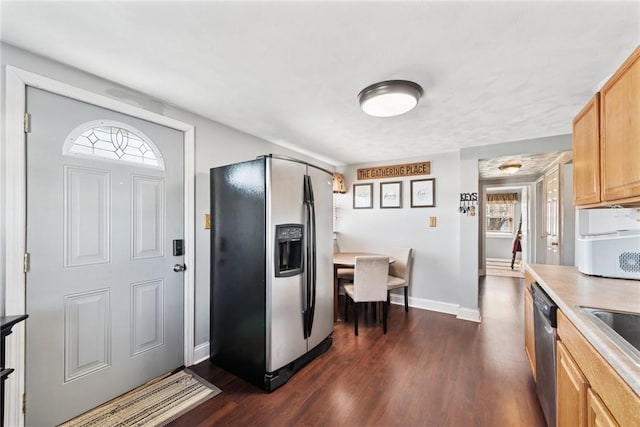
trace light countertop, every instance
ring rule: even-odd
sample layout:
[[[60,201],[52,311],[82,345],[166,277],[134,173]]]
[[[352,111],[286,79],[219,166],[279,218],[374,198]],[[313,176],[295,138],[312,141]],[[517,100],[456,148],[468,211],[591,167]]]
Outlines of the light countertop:
[[[578,305],[590,307],[640,313],[640,281],[619,279],[610,279],[586,275],[579,272],[576,267],[536,264],[532,264],[525,267],[550,297],[555,301],[559,308],[600,354],[635,392],[640,396],[640,366],[614,344],[608,336],[593,324],[589,318],[577,308]]]

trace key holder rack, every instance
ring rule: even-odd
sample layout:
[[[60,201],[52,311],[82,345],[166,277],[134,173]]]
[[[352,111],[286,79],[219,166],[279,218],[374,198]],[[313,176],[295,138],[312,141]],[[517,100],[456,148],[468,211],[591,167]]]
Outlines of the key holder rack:
[[[472,193],[460,193],[460,198],[459,213],[469,216],[475,216],[476,214],[478,202],[478,195],[477,191]]]

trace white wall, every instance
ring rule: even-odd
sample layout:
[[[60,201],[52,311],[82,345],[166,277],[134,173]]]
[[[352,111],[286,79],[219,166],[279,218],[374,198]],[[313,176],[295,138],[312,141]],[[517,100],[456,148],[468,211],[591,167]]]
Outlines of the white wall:
[[[1,44],[2,88],[6,88],[5,79],[5,66],[10,65],[29,71],[105,96],[194,125],[195,129],[195,252],[195,266],[187,266],[195,269],[195,346],[201,350],[196,357],[208,357],[209,325],[209,232],[203,229],[203,215],[209,211],[209,188],[208,173],[210,168],[221,165],[254,158],[258,155],[272,153],[282,154],[310,161],[328,169],[334,169],[330,165],[236,130],[121,86],[48,59],[24,51],[9,45]],[[0,311],[4,314],[5,302],[5,246],[12,243],[5,241],[4,226],[0,230]],[[0,148],[0,187],[4,193],[1,198],[0,223],[4,225],[6,208],[4,198],[5,145],[4,138]],[[5,107],[4,90],[2,90],[1,109],[2,129],[6,129],[5,122]],[[207,94],[197,93],[192,96],[215,96],[215,94]]]
[[[460,188],[459,179],[459,157],[457,151],[417,158],[394,159],[392,163],[396,164],[431,161],[431,175],[425,176],[356,181],[357,168],[385,165],[391,162],[354,165],[343,169],[348,191],[345,195],[336,195],[338,243],[341,251],[363,251],[385,253],[392,247],[411,247],[416,251],[410,293],[410,305],[458,314],[464,292],[460,288],[460,246],[466,244],[465,238],[460,239],[460,225],[461,215],[457,212]],[[425,178],[435,178],[435,208],[410,208],[410,180]],[[403,181],[402,209],[380,209],[380,182]],[[374,209],[353,209],[353,199],[352,184],[374,182]],[[430,216],[436,216],[437,226],[433,228],[429,227]],[[477,244],[477,238],[472,235],[470,244]],[[478,308],[468,305],[463,307]]]

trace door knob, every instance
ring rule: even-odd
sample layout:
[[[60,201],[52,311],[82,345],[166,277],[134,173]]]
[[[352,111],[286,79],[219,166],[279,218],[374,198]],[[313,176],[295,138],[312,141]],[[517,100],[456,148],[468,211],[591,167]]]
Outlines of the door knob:
[[[176,272],[181,272],[186,270],[187,268],[185,264],[175,264],[173,267],[173,271]]]

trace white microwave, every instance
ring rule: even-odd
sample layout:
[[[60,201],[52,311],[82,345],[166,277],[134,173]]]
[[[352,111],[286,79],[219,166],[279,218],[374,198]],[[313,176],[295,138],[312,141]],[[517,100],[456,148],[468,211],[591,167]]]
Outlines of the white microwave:
[[[590,235],[582,235],[577,238],[577,266],[579,271],[585,274],[607,277],[640,280],[640,229],[631,231],[619,231],[611,233]]]

